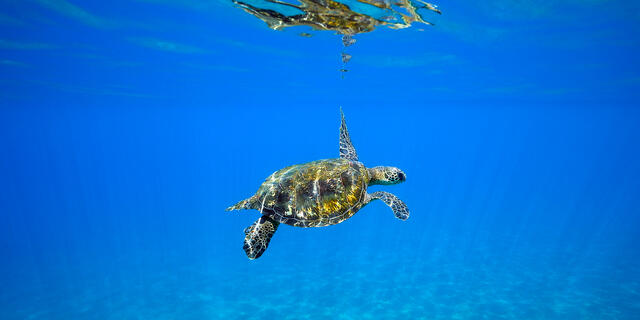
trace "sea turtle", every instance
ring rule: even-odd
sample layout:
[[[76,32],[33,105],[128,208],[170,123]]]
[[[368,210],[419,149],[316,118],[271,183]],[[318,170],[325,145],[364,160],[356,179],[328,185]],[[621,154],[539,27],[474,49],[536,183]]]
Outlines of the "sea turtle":
[[[351,217],[359,210],[373,200],[381,200],[391,208],[398,219],[405,220],[409,217],[409,211],[404,202],[391,193],[380,191],[368,194],[367,187],[371,185],[390,185],[406,181],[406,175],[399,168],[382,166],[367,168],[360,162],[350,139],[344,116],[341,109],[341,125],[340,129],[339,158],[321,160],[290,166],[275,172],[266,179],[253,196],[237,203],[225,210],[253,209],[258,210],[262,215],[258,220],[244,230],[245,236],[243,249],[250,260],[259,258],[267,248],[273,235],[281,223],[299,227],[319,227],[337,224]]]

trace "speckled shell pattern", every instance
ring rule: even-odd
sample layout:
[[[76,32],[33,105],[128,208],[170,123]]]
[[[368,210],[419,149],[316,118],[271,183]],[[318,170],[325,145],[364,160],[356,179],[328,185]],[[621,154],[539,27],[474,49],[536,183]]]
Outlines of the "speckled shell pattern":
[[[274,173],[266,179],[254,196],[249,199],[251,208],[255,209],[279,222],[293,226],[302,227],[318,227],[336,224],[348,219],[366,204],[367,190],[369,179],[368,171],[362,163],[345,159],[325,159],[292,166],[282,169]]]

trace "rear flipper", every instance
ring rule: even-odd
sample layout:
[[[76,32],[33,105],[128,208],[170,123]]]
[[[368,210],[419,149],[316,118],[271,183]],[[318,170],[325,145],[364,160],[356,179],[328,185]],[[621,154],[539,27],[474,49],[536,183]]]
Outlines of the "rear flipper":
[[[244,230],[245,236],[244,244],[243,248],[249,259],[258,259],[264,252],[266,250],[273,235],[277,229],[280,223],[267,216],[262,216],[255,222]]]
[[[239,210],[246,209],[252,209],[252,198],[250,198],[238,202],[232,206],[228,207],[225,211]]]
[[[408,208],[405,203],[396,196],[390,193],[382,191],[378,191],[373,193],[369,195],[369,201],[379,199],[389,206],[393,210],[394,214],[398,219],[405,220],[409,218],[409,212]]]

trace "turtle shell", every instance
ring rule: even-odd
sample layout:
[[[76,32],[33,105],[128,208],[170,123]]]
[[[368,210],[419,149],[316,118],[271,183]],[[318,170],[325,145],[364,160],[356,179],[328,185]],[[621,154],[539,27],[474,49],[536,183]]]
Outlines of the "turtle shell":
[[[364,204],[369,177],[366,167],[362,163],[343,159],[327,159],[291,166],[277,171],[267,178],[252,198],[254,208],[282,223],[294,226],[305,227],[318,227],[340,223],[355,214]]]

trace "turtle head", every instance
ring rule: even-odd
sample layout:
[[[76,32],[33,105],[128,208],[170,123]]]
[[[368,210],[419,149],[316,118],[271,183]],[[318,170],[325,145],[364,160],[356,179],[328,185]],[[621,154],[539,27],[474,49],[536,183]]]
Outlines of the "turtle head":
[[[387,166],[378,166],[368,169],[370,177],[369,185],[386,185],[397,184],[406,181],[406,174],[401,170],[399,168]]]

